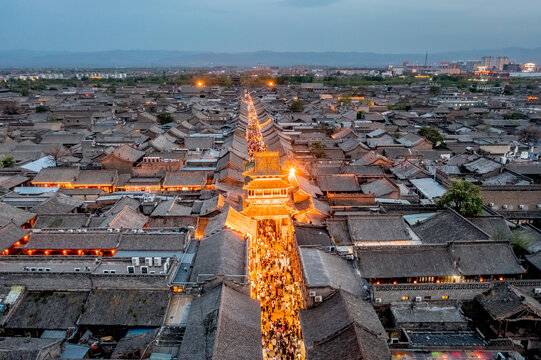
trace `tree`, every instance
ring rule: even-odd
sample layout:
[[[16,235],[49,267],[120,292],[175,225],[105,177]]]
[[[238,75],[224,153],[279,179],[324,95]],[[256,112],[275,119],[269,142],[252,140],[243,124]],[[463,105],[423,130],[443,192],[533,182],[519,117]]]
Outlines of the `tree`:
[[[13,166],[15,162],[15,160],[13,156],[12,155],[4,154],[0,156],[0,168],[9,168]]]
[[[521,138],[531,144],[537,144],[541,138],[541,129],[538,127],[534,125],[529,125],[521,130],[520,134]]]
[[[356,117],[358,119],[363,119],[364,117],[364,112],[362,111],[358,111]]]
[[[425,127],[420,129],[418,133],[419,135],[424,137],[428,140],[433,143],[433,148],[443,148],[444,146],[444,141],[443,137],[439,132],[438,130],[431,128]]]
[[[174,119],[170,113],[161,113],[156,116],[160,124],[163,125],[169,123],[174,122]]]
[[[435,96],[439,95],[441,90],[439,86],[431,86],[429,90],[430,95]]]
[[[453,180],[451,186],[439,200],[437,203],[437,208],[443,208],[448,207],[453,209],[462,215],[468,217],[479,215],[482,212],[483,200],[481,196],[479,187],[465,180]]]
[[[36,111],[37,113],[41,113],[49,111],[49,107],[42,105],[40,105],[36,107]]]
[[[513,90],[512,86],[508,85],[507,84],[504,88],[503,94],[506,95],[511,95],[513,94]]]
[[[310,145],[311,151],[310,149],[311,154],[317,158],[322,158],[326,155],[325,154],[326,145],[319,142],[315,142]]]
[[[302,112],[304,108],[304,105],[302,101],[298,100],[297,101],[293,101],[290,105],[289,109],[293,112]]]
[[[54,162],[57,167],[60,162],[71,154],[70,151],[60,144],[55,144],[57,145],[52,145],[45,153],[45,155],[49,157],[50,159],[54,161]]]
[[[528,119],[528,116],[522,113],[518,112],[514,112],[510,114],[504,114],[503,117],[504,119],[511,120],[515,120]]]
[[[21,106],[18,102],[13,101],[6,104],[3,111],[5,115],[15,115],[24,113],[24,111]]]

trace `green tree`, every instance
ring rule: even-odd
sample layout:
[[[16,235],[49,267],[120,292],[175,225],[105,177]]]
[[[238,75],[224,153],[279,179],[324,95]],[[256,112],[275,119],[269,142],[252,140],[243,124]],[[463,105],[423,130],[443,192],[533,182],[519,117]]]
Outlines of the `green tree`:
[[[435,96],[439,95],[441,90],[439,86],[431,86],[429,90],[429,94],[433,96]]]
[[[524,119],[528,119],[528,116],[522,113],[518,112],[514,112],[510,114],[504,114],[503,117],[505,119],[517,120]]]
[[[47,119],[48,122],[52,123],[57,122],[57,118],[53,115],[51,113]]]
[[[464,216],[469,217],[478,215],[482,212],[483,200],[481,196],[479,187],[465,180],[453,180],[451,186],[439,200],[437,203],[438,208],[450,207]]]
[[[15,162],[15,160],[13,156],[12,155],[4,154],[0,156],[0,168],[9,168],[13,166]]]
[[[302,101],[298,100],[291,102],[289,109],[294,112],[302,112],[304,108],[304,105]]]
[[[174,122],[174,119],[170,113],[161,113],[157,115],[157,120],[158,118],[159,123],[163,125],[169,123]]]
[[[36,107],[36,111],[37,113],[41,113],[49,111],[49,107],[42,105],[40,105]]]
[[[23,88],[21,91],[21,96],[27,97],[29,94],[29,92],[28,88]]]
[[[506,85],[504,88],[503,94],[506,95],[512,95],[513,93],[513,89],[511,85]]]
[[[310,150],[311,154],[317,158],[322,158],[326,155],[325,154],[326,145],[319,142],[315,142],[310,145]]]
[[[419,135],[424,137],[428,140],[433,143],[433,148],[442,148],[445,146],[443,137],[439,132],[438,130],[431,128],[425,127],[420,129],[418,133]]]

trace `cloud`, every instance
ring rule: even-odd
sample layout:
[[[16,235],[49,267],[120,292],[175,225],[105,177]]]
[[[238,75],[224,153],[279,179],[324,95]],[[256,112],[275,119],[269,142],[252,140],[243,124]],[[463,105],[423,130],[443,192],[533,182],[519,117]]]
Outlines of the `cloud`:
[[[306,8],[325,7],[339,2],[343,0],[283,0],[279,2],[280,5],[298,8]]]

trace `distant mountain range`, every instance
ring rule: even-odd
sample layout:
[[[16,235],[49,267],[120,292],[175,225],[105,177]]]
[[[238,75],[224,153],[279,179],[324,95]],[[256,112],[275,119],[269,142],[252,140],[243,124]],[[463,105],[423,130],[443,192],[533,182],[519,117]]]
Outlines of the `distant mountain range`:
[[[259,63],[271,66],[317,65],[361,67],[366,66],[381,66],[391,64],[399,65],[404,61],[421,64],[425,62],[425,53],[388,54],[369,52],[283,52],[265,51],[230,53],[199,52],[189,51],[133,50],[119,50],[82,52],[48,51],[12,50],[10,51],[0,51],[0,68],[94,68],[149,67],[200,67],[223,66],[254,66]],[[483,56],[508,56],[512,62],[532,62],[541,63],[541,47],[531,49],[511,47],[510,48],[479,50],[459,51],[428,54],[428,64],[442,61],[469,60],[479,59]]]

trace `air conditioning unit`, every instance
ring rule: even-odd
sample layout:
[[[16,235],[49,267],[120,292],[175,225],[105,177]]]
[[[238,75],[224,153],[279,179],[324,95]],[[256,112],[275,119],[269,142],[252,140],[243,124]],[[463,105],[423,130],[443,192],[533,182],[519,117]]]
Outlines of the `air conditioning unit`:
[[[330,252],[334,252],[336,251],[336,247],[334,246],[327,246],[326,250]]]
[[[162,258],[160,257],[154,257],[154,266],[161,267],[162,265]]]
[[[503,205],[502,206],[503,209],[508,209],[508,205],[505,204]]]
[[[315,297],[316,295],[316,291],[309,291],[309,296],[311,297]]]
[[[322,296],[315,296],[314,298],[314,302],[322,302]]]
[[[147,274],[148,272],[148,267],[146,266],[142,266],[141,269],[141,273],[143,274]]]
[[[139,266],[140,264],[139,257],[132,257],[131,260],[132,265],[135,266]]]
[[[422,301],[422,297],[418,296],[416,297],[415,298],[416,303],[417,302],[421,302]]]
[[[492,202],[490,202],[489,205],[490,207],[494,207],[495,204]]]
[[[37,270],[39,272],[43,272],[44,270],[44,268],[42,267],[38,267]]]
[[[375,303],[381,303],[382,301],[382,299],[380,298],[375,298]]]
[[[155,274],[155,272],[156,271],[152,270],[150,272],[151,275]]]
[[[523,204],[519,204],[518,207],[520,209],[522,209],[526,206]]]
[[[353,254],[349,254],[344,257],[348,260],[354,260],[355,258]]]
[[[131,274],[135,273],[135,267],[133,266],[127,266],[127,272]]]
[[[30,271],[34,271],[35,272],[36,271],[36,267],[32,267],[31,266]]]
[[[79,267],[75,268],[74,269],[75,272],[80,272],[81,270],[81,268],[77,268]]]
[[[103,270],[104,275],[105,274],[109,274],[109,270]]]
[[[534,288],[534,294],[541,294],[541,288]]]
[[[150,268],[153,264],[153,260],[152,257],[145,257],[145,264],[146,266],[150,266]]]
[[[537,204],[536,206],[537,208],[541,208],[541,204]]]
[[[110,234],[111,232],[112,234],[113,230],[112,228],[108,228],[107,230]]]
[[[110,270],[110,274],[116,274],[116,270]]]
[[[45,268],[45,269],[46,272],[50,272],[51,270],[51,268]]]

